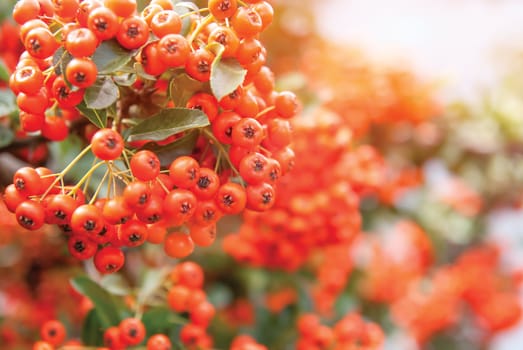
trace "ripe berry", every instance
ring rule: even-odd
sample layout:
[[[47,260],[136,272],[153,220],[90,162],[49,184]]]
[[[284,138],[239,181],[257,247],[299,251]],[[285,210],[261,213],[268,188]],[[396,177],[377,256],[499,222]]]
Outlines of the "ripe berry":
[[[275,200],[275,192],[273,187],[269,184],[264,182],[260,184],[254,185],[249,185],[246,190],[247,202],[247,208],[256,211],[264,211],[271,208],[274,204]]]
[[[68,241],[68,249],[71,255],[76,258],[80,260],[85,260],[90,258],[94,256],[97,251],[98,246],[96,242],[90,239],[90,237],[85,234],[73,234]]]
[[[91,150],[95,156],[102,160],[114,160],[118,158],[121,154],[124,148],[124,142],[121,136],[117,131],[108,128],[104,128],[97,131],[94,135],[91,140]]]
[[[44,323],[40,330],[41,339],[47,342],[54,346],[59,346],[65,340],[66,332],[64,325],[60,322],[56,320],[52,320]]]
[[[180,232],[173,232],[168,235],[165,239],[164,244],[164,250],[167,255],[174,258],[181,258],[185,257],[189,255],[193,252],[194,248],[194,244],[190,236],[190,235]]]
[[[84,204],[76,208],[73,213],[71,217],[71,221],[70,225],[74,232],[78,233],[89,234],[93,234],[100,231],[104,225],[103,217],[100,209],[94,205],[90,204]]]
[[[222,185],[218,190],[216,195],[215,200],[218,206],[223,212],[225,214],[239,214],[245,208],[246,202],[246,194],[244,189],[241,185],[231,182],[229,182]]]
[[[96,80],[97,76],[97,68],[95,64],[92,60],[85,58],[73,58],[67,65],[65,73],[67,80],[72,84],[80,88],[86,88],[94,84]]]
[[[174,160],[171,164],[169,168],[169,175],[175,186],[179,188],[189,188],[196,184],[198,180],[200,171],[200,167],[198,162],[194,158],[187,156],[181,156]]]
[[[121,340],[126,344],[131,346],[140,344],[145,337],[146,330],[142,321],[136,318],[127,318],[120,322],[119,327]]]
[[[130,167],[133,174],[136,178],[143,181],[147,181],[155,179],[159,175],[160,171],[160,162],[156,154],[150,151],[146,150],[142,150],[133,155],[130,161]]]
[[[218,176],[215,171],[209,168],[201,168],[199,174],[198,178],[195,185],[191,187],[191,190],[197,198],[202,199],[209,199],[213,198],[217,191],[220,185],[220,181]]]
[[[140,47],[146,43],[149,37],[149,30],[148,25],[145,20],[137,16],[129,17],[123,20],[117,33],[116,37],[121,46],[129,50],[136,49]]]
[[[101,273],[112,273],[116,272],[123,266],[125,258],[123,252],[118,248],[110,246],[106,246],[98,251],[95,255],[93,260],[96,268]]]
[[[146,350],[171,350],[172,346],[171,342],[168,337],[162,334],[155,334],[148,339],[146,346],[147,346]]]

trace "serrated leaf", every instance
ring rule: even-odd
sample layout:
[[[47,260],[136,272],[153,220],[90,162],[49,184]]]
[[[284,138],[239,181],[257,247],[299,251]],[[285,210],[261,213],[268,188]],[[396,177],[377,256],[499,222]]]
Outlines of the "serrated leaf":
[[[134,55],[136,51],[134,50],[127,50],[121,46],[119,44],[115,39],[103,41],[98,47],[92,57],[93,62],[96,64],[98,70],[98,74],[109,74],[117,72],[120,68],[124,66],[131,60]]]
[[[207,117],[202,111],[197,109],[177,108],[169,108],[163,110],[157,114],[141,122],[141,123],[130,129],[128,141],[146,140],[157,141],[162,140],[172,135],[185,131],[206,126],[210,124],[210,123]]]
[[[103,340],[104,328],[99,320],[98,313],[96,309],[91,309],[85,318],[84,321],[81,334],[81,338],[82,342],[86,345],[99,346],[103,345]]]
[[[168,91],[168,96],[173,102],[175,106],[184,107],[193,94],[199,91],[204,91],[208,89],[207,84],[203,83],[192,78],[185,73],[180,73],[171,78],[169,82]]]
[[[100,128],[104,128],[106,125],[107,118],[106,111],[104,110],[95,110],[88,107],[84,101],[83,101],[78,105],[76,107],[82,114],[83,115],[92,122],[92,123]]]
[[[223,46],[219,45],[222,47],[216,50],[218,51],[211,67],[210,86],[213,93],[218,100],[229,94],[238,88],[243,82],[247,72],[239,63],[235,58],[228,58],[222,59]]]
[[[175,159],[181,156],[190,155],[193,151],[197,141],[199,133],[196,131],[192,131],[194,132],[189,132],[173,142],[166,145],[159,145],[154,142],[147,143],[143,148],[149,150],[153,151],[159,159],[162,166],[167,166]]]
[[[147,334],[168,333],[173,327],[178,326],[182,326],[188,323],[187,319],[177,315],[173,311],[166,307],[156,307],[150,309],[144,313],[142,317],[142,321],[146,329]]]
[[[13,131],[9,128],[3,125],[0,125],[0,148],[7,146],[14,140],[14,135]]]
[[[123,296],[131,294],[131,288],[127,280],[120,274],[110,274],[103,276],[100,281],[100,285],[110,293],[114,295]]]
[[[7,82],[9,81],[10,74],[9,70],[6,65],[3,59],[0,58],[0,80]]]
[[[16,103],[15,96],[11,90],[9,89],[0,89],[0,117],[8,115],[17,111],[17,107],[18,108]]]
[[[85,276],[79,276],[72,279],[71,282],[73,288],[83,295],[87,297],[93,304],[100,322],[104,329],[113,326],[118,325],[120,321],[120,316],[122,312],[109,292],[104,289],[99,285],[87,277]]]
[[[107,108],[117,101],[119,95],[119,91],[118,87],[111,78],[105,77],[101,77],[91,86],[85,90],[84,100],[88,108],[95,109],[103,109]]]

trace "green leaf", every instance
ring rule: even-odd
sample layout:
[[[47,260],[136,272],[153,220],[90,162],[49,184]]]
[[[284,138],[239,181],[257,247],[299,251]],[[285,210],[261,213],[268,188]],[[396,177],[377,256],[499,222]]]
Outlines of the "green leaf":
[[[146,333],[149,335],[160,333],[168,333],[173,327],[177,326],[181,326],[185,325],[188,321],[184,318],[174,313],[173,311],[166,307],[156,307],[150,309],[144,313],[142,317],[142,321],[146,329]]]
[[[85,117],[89,119],[92,123],[100,128],[104,128],[106,126],[107,118],[106,111],[104,110],[95,110],[88,107],[84,101],[83,101],[78,105],[76,107]]]
[[[146,304],[148,298],[158,290],[162,286],[169,271],[169,270],[165,268],[163,269],[149,269],[145,270],[145,271],[141,285],[142,286],[137,296],[137,302],[140,306]]]
[[[110,293],[114,295],[123,296],[131,294],[131,288],[127,280],[120,274],[115,273],[113,274],[104,275],[100,281],[100,285]]]
[[[92,309],[87,315],[84,321],[81,334],[81,338],[82,342],[86,345],[99,346],[103,346],[103,340],[104,328],[102,325],[98,316],[98,312],[96,309]]]
[[[119,43],[114,39],[111,40],[103,41],[98,47],[92,57],[93,62],[96,64],[98,70],[98,74],[111,74],[117,72],[120,68],[124,66],[131,60],[134,55],[136,51],[134,50],[129,51],[119,45]]]
[[[173,142],[166,145],[159,145],[154,142],[147,143],[143,148],[149,150],[153,151],[158,157],[162,166],[167,166],[175,159],[181,156],[188,155],[192,154],[198,138],[199,134],[197,131],[193,131],[187,133],[178,139]]]
[[[10,74],[9,70],[5,64],[4,60],[2,59],[0,59],[0,80],[7,82],[9,81]]]
[[[208,91],[208,85],[204,83],[198,81],[192,78],[185,73],[180,73],[171,78],[169,82],[168,91],[168,96],[173,102],[175,106],[184,107],[193,94],[199,91]]]
[[[111,326],[119,325],[121,311],[109,292],[104,289],[99,285],[87,277],[85,276],[79,276],[72,279],[71,282],[72,286],[80,293],[90,299],[93,304],[98,316],[100,323],[103,327],[105,329]]]
[[[60,46],[55,52],[53,56],[52,61],[56,75],[60,75],[64,74],[67,65],[73,58],[73,57],[70,53],[66,51],[64,47]]]
[[[18,108],[16,103],[15,96],[13,93],[10,89],[0,89],[0,117],[8,115],[17,111],[17,107]]]
[[[111,78],[105,77],[101,77],[91,86],[85,90],[84,100],[88,108],[95,109],[103,109],[107,108],[117,101],[119,95],[119,91],[118,87]]]
[[[9,128],[3,125],[0,125],[0,148],[7,146],[14,140],[14,135],[13,131]]]
[[[180,2],[176,3],[173,10],[180,16],[184,15],[186,15],[181,18],[182,22],[182,24],[180,34],[184,36],[185,36],[189,33],[191,26],[191,17],[187,15],[189,13],[194,11],[198,11],[198,6],[192,2],[184,1],[185,2]]]
[[[168,108],[149,118],[134,127],[130,129],[130,134],[127,141],[145,140],[160,141],[170,136],[187,130],[204,127],[210,124],[208,118],[202,111],[197,109],[177,108]]]
[[[137,78],[137,74],[131,73],[123,73],[125,74],[121,74],[113,76],[113,79],[116,84],[122,86],[131,86],[136,82]]]
[[[218,100],[231,93],[243,83],[247,72],[239,63],[236,59],[230,58],[222,59],[223,46],[221,46],[211,67],[210,86],[213,93]]]

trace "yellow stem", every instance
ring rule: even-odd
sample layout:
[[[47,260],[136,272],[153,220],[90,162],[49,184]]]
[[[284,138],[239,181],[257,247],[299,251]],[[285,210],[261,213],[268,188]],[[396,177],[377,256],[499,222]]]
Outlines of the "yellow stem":
[[[51,190],[58,182],[62,180],[66,173],[72,169],[81,158],[91,150],[91,146],[90,144],[82,150],[63,170],[59,173],[53,182],[40,198],[40,199],[44,199]]]
[[[95,201],[102,187],[102,186],[106,179],[109,174],[109,170],[107,169],[98,186],[93,196],[89,202],[89,204],[93,204]]]

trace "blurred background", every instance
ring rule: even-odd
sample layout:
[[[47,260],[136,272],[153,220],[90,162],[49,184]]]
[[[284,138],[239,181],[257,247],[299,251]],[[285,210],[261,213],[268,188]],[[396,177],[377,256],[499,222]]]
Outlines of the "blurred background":
[[[219,228],[219,242],[190,256],[206,269],[206,292],[219,311],[211,330],[217,348],[224,349],[237,332],[253,334],[271,350],[292,349],[299,336],[295,331],[296,317],[305,311],[316,311],[329,326],[354,310],[384,329],[386,350],[515,350],[523,343],[522,302],[523,250],[523,2],[517,0],[274,0],[275,17],[273,25],[261,36],[268,52],[268,65],[276,73],[278,90],[295,90],[303,104],[303,115],[293,122],[296,165],[273,212],[225,221]],[[83,298],[81,310],[76,310],[66,281],[85,267],[94,279],[100,279],[92,265],[83,266],[69,257],[57,228],[46,227],[40,235],[28,235],[18,227],[4,206],[0,206],[0,222],[6,234],[0,235],[0,342],[9,340],[13,350],[33,339],[42,320],[60,316],[72,329],[81,327],[83,312],[92,307]],[[4,139],[0,151],[18,161],[61,169],[85,145],[85,130],[74,130],[64,143],[41,142],[15,147]],[[135,286],[138,265],[153,269],[170,263],[156,246],[146,245],[129,253],[130,267],[124,276]],[[4,39],[13,36],[13,29],[4,24],[0,52],[8,64],[22,51],[18,43]],[[17,130],[16,118],[0,117],[2,130]],[[0,19],[6,20],[7,3],[0,0]]]

